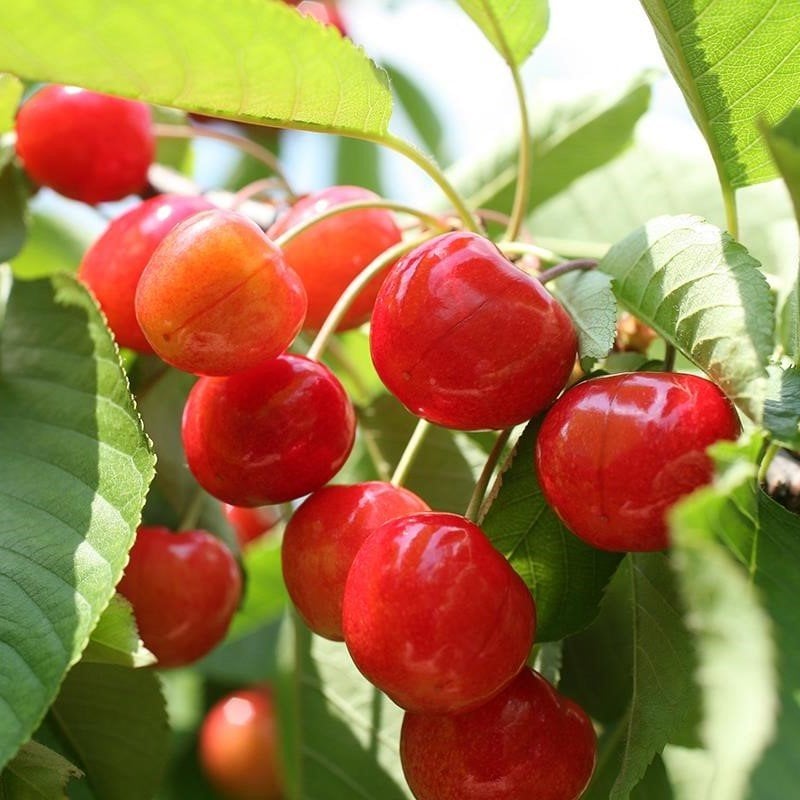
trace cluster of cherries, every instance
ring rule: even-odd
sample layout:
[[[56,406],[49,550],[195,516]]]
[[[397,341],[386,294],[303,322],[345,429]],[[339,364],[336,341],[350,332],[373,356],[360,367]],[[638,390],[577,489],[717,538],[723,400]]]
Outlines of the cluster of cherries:
[[[359,187],[334,187],[300,199],[266,234],[249,219],[197,197],[159,195],[118,216],[86,254],[78,273],[97,299],[119,343],[198,376],[185,405],[181,435],[189,467],[201,486],[247,520],[248,509],[307,498],[289,519],[282,545],[283,577],[298,612],[315,633],[345,643],[359,670],[405,711],[400,754],[409,785],[419,800],[515,798],[574,800],[584,791],[595,765],[595,734],[587,715],[526,666],[536,628],[535,604],[526,585],[473,521],[456,514],[435,512],[409,490],[383,482],[328,486],[351,452],[356,425],[353,407],[337,376],[318,361],[287,352],[301,329],[318,330],[345,288],[376,258],[403,239],[401,231],[386,208],[352,208],[309,225],[318,215],[344,203],[377,199]],[[371,320],[370,345],[374,366],[387,388],[413,413],[435,424],[460,430],[509,429],[548,410],[536,444],[535,465],[545,496],[570,530],[597,548],[624,551],[661,549],[669,545],[664,514],[675,501],[712,477],[706,446],[739,433],[737,413],[715,384],[699,377],[666,373],[634,373],[589,379],[562,393],[576,360],[577,338],[571,319],[542,283],[519,269],[484,236],[454,230],[428,238],[368,284],[338,326],[341,331]],[[143,104],[53,85],[37,93],[18,113],[17,152],[34,179],[88,203],[113,200],[142,189],[153,153],[150,112]],[[193,662],[223,639],[241,596],[240,570],[229,550],[210,533],[141,526],[119,590],[131,601],[144,642],[166,667]],[[255,690],[211,711],[209,729],[227,719],[268,717],[269,695]],[[280,247],[273,240],[305,224]]]

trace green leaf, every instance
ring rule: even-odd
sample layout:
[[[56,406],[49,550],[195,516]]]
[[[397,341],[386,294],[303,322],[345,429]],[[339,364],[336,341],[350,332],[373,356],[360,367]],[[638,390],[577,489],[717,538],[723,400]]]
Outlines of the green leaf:
[[[796,450],[800,449],[800,370],[793,368],[783,370],[775,366],[769,367],[770,385],[769,393],[765,405],[764,426],[773,436],[777,441],[790,448]]]
[[[375,143],[346,137],[337,137],[335,143],[335,181],[337,185],[355,185],[370,189],[382,196],[383,191],[380,167],[380,148]]]
[[[0,74],[0,135],[13,129],[14,125],[15,114],[23,92],[23,85],[21,81],[13,75],[7,74]]]
[[[146,649],[140,639],[130,603],[119,594],[115,594],[110,603],[101,616],[91,636],[89,643],[82,656],[82,663],[95,663],[114,664],[132,667],[141,667],[150,665],[156,662],[156,657]]]
[[[774,323],[774,301],[758,263],[743,247],[717,228],[697,216],[657,217],[615,245],[601,261],[599,268],[614,277],[614,291],[621,305],[654,329],[720,384],[723,390],[754,420],[761,421],[767,388],[766,367],[773,349]]]
[[[721,0],[640,0],[655,29],[660,47],[694,117],[708,144],[722,182],[736,188],[771,179],[777,174],[759,134],[757,123],[762,117],[771,123],[780,120],[800,99],[800,47],[800,23],[795,0],[748,0],[744,2],[725,2]]]
[[[24,745],[0,775],[0,800],[57,800],[67,797],[64,790],[70,779],[83,777],[83,773],[65,758],[52,750],[32,740]]]
[[[795,209],[795,214],[800,224],[800,108],[795,108],[778,124],[773,129],[763,125],[762,129],[774,161],[786,184]]]
[[[419,84],[410,78],[406,73],[396,66],[391,64],[383,64],[389,76],[392,89],[411,123],[428,151],[439,161],[443,160],[442,146],[444,131],[435,105]]]
[[[97,800],[139,800],[153,795],[166,765],[169,740],[166,712],[158,678],[155,672],[107,664],[93,664],[80,662],[70,671],[51,710],[51,723],[75,755]]]
[[[4,151],[0,148],[0,263],[10,260],[19,253],[24,244],[27,233],[27,191],[22,174],[11,160],[12,151]]]
[[[287,796],[295,800],[316,800],[320,798],[351,798],[355,800],[410,800],[411,796],[403,778],[399,758],[399,736],[403,712],[374,687],[358,672],[344,646],[315,636],[293,614],[285,619],[279,654],[279,674],[276,686]]]
[[[546,33],[549,19],[549,10],[547,0],[528,0],[522,4],[517,0],[458,0],[460,6],[473,20],[503,58],[510,64],[518,65],[524,62]]]
[[[4,608],[0,624],[0,767],[28,739],[52,702],[65,673],[82,652],[121,575],[153,470],[153,457],[129,393],[115,346],[93,301],[83,287],[67,275],[46,280],[12,285],[0,338],[0,588]]]
[[[612,348],[616,333],[616,303],[609,276],[601,272],[595,270],[574,272],[563,276],[554,282],[554,293],[567,310],[577,330],[579,339],[578,354],[580,359],[600,359],[605,357]]]
[[[535,420],[527,426],[516,446],[513,459],[502,476],[502,483],[480,525],[496,548],[507,557],[511,565],[521,576],[533,593],[537,608],[537,642],[558,640],[588,625],[597,613],[603,591],[620,561],[621,555],[595,550],[568,531],[545,501],[535,471],[533,450],[540,422]]]
[[[262,0],[232,0],[203,7],[201,14],[193,0],[174,0],[144,9],[138,0],[117,0],[111,5],[102,0],[24,0],[0,5],[0,68],[26,79],[65,83],[210,115],[277,126],[381,136],[386,133],[391,110],[391,96],[385,76],[360,49],[330,26],[322,26],[281,3]]]
[[[527,206],[530,211],[566,189],[572,182],[616,157],[632,143],[634,127],[650,105],[652,73],[644,73],[620,91],[588,96],[563,105],[538,109],[531,137],[531,189]],[[482,207],[509,212],[512,206],[518,165],[519,136],[515,136],[493,147],[491,151],[478,159],[471,157],[457,163],[447,172],[456,187],[467,197],[472,207]]]

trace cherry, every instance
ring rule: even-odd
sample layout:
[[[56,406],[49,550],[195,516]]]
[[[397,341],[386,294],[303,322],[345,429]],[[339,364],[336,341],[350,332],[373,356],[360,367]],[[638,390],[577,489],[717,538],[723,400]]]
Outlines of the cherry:
[[[240,548],[244,548],[254,541],[262,537],[276,526],[282,517],[277,509],[269,506],[259,507],[241,507],[223,503],[223,511],[229,523],[234,529]]]
[[[406,713],[402,726],[400,748],[402,766],[409,786],[417,800],[577,800],[588,785],[596,763],[596,740],[591,721],[578,705],[561,695],[538,673],[525,668],[501,693],[477,709],[457,715],[426,715]]]
[[[375,258],[391,246],[400,242],[402,235],[391,214],[386,209],[364,209],[345,212],[321,221],[289,241],[282,249],[288,264],[300,275],[308,295],[308,310],[305,327],[314,330],[319,329],[341,294],[355,277]],[[379,199],[372,191],[354,186],[334,186],[302,198],[270,228],[269,235],[273,238],[331,208],[350,202]],[[372,280],[360,294],[345,316],[338,329],[344,330],[356,327],[368,319],[385,274],[381,274]]]
[[[273,504],[298,498],[319,488],[334,476],[346,459],[353,445],[355,430],[355,415],[347,394],[336,377],[323,365],[300,356],[287,354],[265,362],[253,369],[227,378],[200,378],[190,392],[184,409],[182,434],[188,465],[198,481],[210,494],[227,503],[242,506]]]
[[[466,430],[507,427],[526,421],[549,405],[568,380],[576,355],[576,336],[571,321],[559,303],[538,282],[512,265],[491,242],[471,232],[452,232],[433,238],[398,261],[385,279],[375,304],[370,335],[373,363],[384,384],[412,412],[442,426]]]
[[[208,375],[227,375],[246,370],[283,352],[300,330],[306,309],[305,292],[298,277],[286,264],[280,251],[252,221],[234,212],[217,209],[196,214],[175,227],[158,246],[141,276],[135,299],[136,316],[147,339],[157,354],[167,362],[184,371]]]
[[[571,531],[594,547],[615,551],[648,551],[664,549],[669,543],[665,514],[678,499],[712,480],[713,465],[705,450],[710,444],[721,439],[735,439],[742,429],[732,404],[715,384],[703,378],[686,374],[642,372],[607,376],[588,380],[573,387],[559,399],[545,417],[537,440],[535,462],[544,496]]]
[[[22,105],[16,119],[16,150],[31,178],[38,183],[52,188],[64,196],[91,204],[117,200],[144,188],[155,151],[151,111],[145,103],[100,94],[71,86],[51,85],[39,91]]]
[[[387,521],[416,512],[429,510],[426,503],[410,491],[384,482],[375,481],[346,486],[340,485],[324,487],[313,494],[297,509],[287,526],[282,543],[282,562],[285,584],[291,598],[305,622],[314,632],[329,639],[340,641],[344,638],[342,627],[342,606],[345,582],[354,557],[363,543],[374,530]]]
[[[220,540],[203,530],[194,530],[175,533],[164,527],[142,527],[138,529],[135,543],[130,553],[130,559],[118,589],[131,602],[141,638],[147,648],[158,658],[160,667],[173,667],[189,664],[207,653],[223,639],[239,602],[242,588],[240,571],[232,554]]]
[[[528,657],[535,631],[535,608],[529,589],[476,525],[456,514],[430,512],[413,514],[384,523],[367,539],[355,557],[346,582],[343,605],[344,640],[357,667],[373,683],[404,709],[427,713],[444,713],[465,710],[487,701],[517,674]]]
[[[278,734],[276,713],[271,690],[265,686],[260,688],[244,689],[226,695],[211,708],[203,721],[199,734],[199,755],[202,768],[210,781],[219,792],[232,800],[278,800],[282,796],[278,752]]]
[[[152,350],[137,321],[135,310],[135,294],[140,277],[154,251],[163,239],[177,224],[199,212],[212,209],[213,205],[202,197],[165,194],[150,199],[117,217],[85,253],[77,275],[91,290],[100,305],[119,345],[149,354]]]
[[[302,14],[312,17],[324,24],[335,27],[339,30],[342,35],[346,35],[346,31],[343,20],[334,0],[304,0],[298,3],[293,3]]]

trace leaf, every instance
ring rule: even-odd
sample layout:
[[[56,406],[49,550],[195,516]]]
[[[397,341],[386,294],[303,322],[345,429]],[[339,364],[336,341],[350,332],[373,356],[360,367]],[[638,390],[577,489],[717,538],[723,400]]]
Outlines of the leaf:
[[[655,29],[660,47],[695,119],[709,146],[721,180],[735,188],[771,179],[777,175],[757,128],[759,118],[774,122],[783,117],[800,99],[800,23],[795,0],[748,0],[744,2],[726,2],[722,0],[640,0]]]
[[[593,549],[568,531],[545,501],[535,472],[533,451],[540,420],[534,420],[527,427],[517,443],[512,461],[502,476],[502,483],[480,525],[495,547],[508,558],[511,565],[533,592],[537,609],[537,642],[558,640],[588,625],[597,613],[603,591],[620,561],[621,555]]]
[[[777,441],[792,449],[800,449],[800,371],[797,367],[783,370],[776,366],[769,367],[770,385],[768,396],[765,404],[764,423],[765,429],[771,433]]]
[[[169,732],[164,704],[157,675],[149,670],[137,670],[118,665],[81,663],[70,671],[51,710],[51,720],[54,727],[78,758],[78,763],[84,771],[96,800],[140,800],[153,795],[160,781],[168,755]]]
[[[403,712],[363,678],[352,662],[344,646],[312,635],[293,612],[285,621],[280,644],[277,698],[287,796],[295,800],[347,797],[356,800],[410,800],[411,796],[403,778],[399,758],[399,736]]]
[[[82,656],[82,663],[116,664],[121,666],[138,667],[148,666],[156,662],[156,657],[146,649],[139,637],[130,603],[121,594],[115,594],[110,603],[101,616],[91,636],[89,643]]]
[[[616,333],[616,301],[612,290],[610,278],[605,274],[596,270],[590,271],[578,271],[564,275],[554,282],[554,293],[570,315],[578,333],[579,344],[578,353],[580,359],[600,359],[605,357],[612,348]]]
[[[528,0],[522,4],[517,0],[458,0],[460,6],[472,18],[505,61],[510,64],[518,65],[524,62],[546,33],[549,18],[548,0]]]
[[[0,135],[13,129],[14,125],[15,114],[23,92],[23,85],[21,81],[13,75],[0,73]]]
[[[261,0],[229,0],[204,6],[201,14],[193,0],[175,0],[146,8],[137,0],[117,0],[111,5],[102,0],[21,0],[0,5],[0,69],[30,80],[64,83],[206,114],[283,127],[356,133],[379,137],[386,133],[391,110],[391,97],[385,75],[354,44],[329,26],[322,26],[280,3]]]
[[[132,401],[113,340],[88,292],[68,275],[47,280],[13,284],[0,337],[0,593],[4,606],[0,623],[0,767],[33,732],[53,700],[68,668],[77,660],[121,576],[153,470],[153,457]]]
[[[612,247],[598,267],[614,278],[614,291],[621,305],[654,329],[703,370],[756,422],[762,419],[767,387],[766,367],[773,348],[774,324],[774,302],[758,263],[743,247],[717,228],[698,217],[683,215],[655,218]]]
[[[389,76],[391,86],[396,97],[427,150],[439,161],[443,160],[442,148],[444,132],[436,107],[420,85],[401,69],[392,64],[383,64]]]
[[[795,108],[779,123],[772,128],[762,124],[762,130],[773,159],[786,184],[795,209],[795,214],[800,224],[800,108]]]
[[[620,91],[593,95],[555,107],[538,109],[531,137],[531,191],[527,200],[529,212],[561,192],[578,178],[608,162],[626,149],[632,143],[634,127],[650,105],[652,73],[644,73]],[[482,207],[509,212],[512,206],[518,165],[519,136],[506,140],[478,159],[471,157],[458,162],[448,171],[448,175],[472,207]]]
[[[24,244],[27,232],[27,201],[26,188],[20,171],[10,159],[12,152],[0,150],[0,263],[11,259],[19,253]]]
[[[346,137],[337,137],[335,144],[336,151],[334,159],[336,167],[335,181],[337,185],[355,185],[367,188],[381,195],[383,191],[380,167],[380,148],[374,143]]]
[[[24,745],[0,775],[0,800],[58,800],[67,796],[64,790],[70,779],[83,777],[83,773],[74,765],[62,756],[37,742],[31,741]]]

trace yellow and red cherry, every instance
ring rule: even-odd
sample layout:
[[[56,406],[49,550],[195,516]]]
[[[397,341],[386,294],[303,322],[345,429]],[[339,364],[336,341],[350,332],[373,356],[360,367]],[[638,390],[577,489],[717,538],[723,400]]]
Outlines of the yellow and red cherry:
[[[535,606],[527,586],[476,525],[455,513],[417,513],[387,522],[368,537],[356,555],[346,581],[343,605],[344,640],[358,669],[403,709],[435,714],[462,711],[483,704],[508,684],[524,665],[533,642],[535,630]]]
[[[259,506],[289,501],[313,492],[329,481],[343,465],[353,445],[355,432],[355,413],[341,382],[324,365],[301,356],[287,354],[267,361],[246,372],[224,378],[201,377],[189,393],[183,414],[182,438],[189,467],[202,487],[221,501],[238,506]]]
[[[385,482],[374,481],[351,485],[337,485],[324,487],[313,494],[296,510],[287,526],[281,546],[283,574],[288,593],[301,616],[312,631],[328,639],[339,641],[344,639],[342,627],[342,610],[345,582],[354,558],[364,542],[379,526],[393,519],[429,509],[426,503],[412,492]]]
[[[86,252],[80,265],[78,276],[91,290],[101,307],[119,345],[144,353],[152,353],[152,348],[143,333],[136,318],[135,297],[140,277],[154,251],[168,233],[179,223],[200,212],[215,208],[210,202],[199,196],[186,196],[165,194],[151,198],[116,218]]]
[[[121,594],[131,603],[141,639],[147,648],[156,656],[161,667],[175,667],[192,663],[215,647],[225,636],[240,599],[242,587],[240,571],[235,559],[224,543],[204,530],[192,530],[175,533],[164,527],[140,526],[130,555],[130,559],[118,588]]]
[[[388,389],[413,413],[439,425],[464,430],[507,428],[528,420],[551,403],[566,384],[575,361],[577,341],[572,322],[560,304],[545,290],[541,283],[518,269],[488,240],[470,232],[452,232],[429,240],[398,261],[386,278],[375,303],[370,336],[372,358],[377,372]]]
[[[228,375],[247,370],[284,352],[302,327],[306,306],[305,292],[298,277],[287,265],[280,251],[252,221],[232,211],[216,209],[195,215],[175,227],[157,247],[140,278],[135,301],[136,316],[143,332],[153,349],[162,359],[181,370],[203,375]]]
[[[36,93],[21,106],[16,119],[16,150],[28,174],[35,182],[53,189],[64,196],[91,204],[117,200],[142,190],[146,186],[148,169],[153,160],[155,148],[150,107],[144,103],[97,93],[71,86],[49,85]]]
[[[577,800],[588,786],[596,763],[596,738],[590,719],[578,705],[560,694],[538,673],[525,668],[502,692],[477,709],[455,715],[429,715],[406,713],[402,724],[400,749],[402,766],[409,786],[417,800]]]
[[[322,220],[296,236],[282,247],[287,262],[300,276],[308,294],[308,309],[305,327],[312,330],[319,329],[341,294],[358,274],[386,249],[400,242],[402,235],[390,212],[384,208],[350,210]],[[289,209],[268,231],[272,239],[329,209],[351,202],[378,200],[378,196],[369,190],[354,186],[334,186],[306,196]],[[368,320],[385,273],[377,276],[364,288],[339,325],[339,331],[356,327]]]
[[[278,800],[282,797],[278,749],[278,731],[277,716],[271,690],[265,686],[235,691],[225,696],[209,710],[200,728],[198,745],[200,762],[204,773],[217,791],[230,800]]]
[[[234,529],[240,548],[243,549],[272,531],[280,520],[281,515],[278,509],[270,506],[250,507],[243,507],[222,503],[223,512],[228,522]]]
[[[547,413],[538,436],[535,458],[537,472],[545,498],[571,531],[593,547],[613,551],[654,551],[666,548],[669,543],[666,513],[677,500],[711,481],[714,466],[705,449],[718,440],[735,439],[742,430],[734,407],[718,386],[707,379],[687,374],[637,372],[590,379],[568,390]]]

